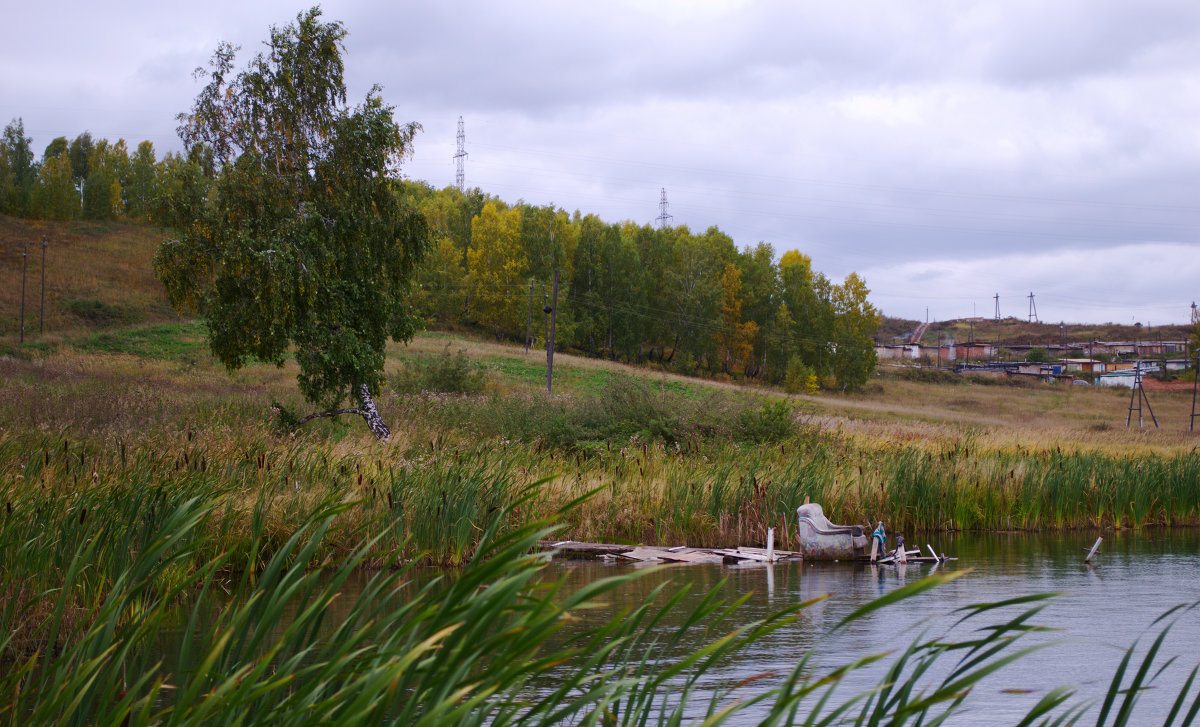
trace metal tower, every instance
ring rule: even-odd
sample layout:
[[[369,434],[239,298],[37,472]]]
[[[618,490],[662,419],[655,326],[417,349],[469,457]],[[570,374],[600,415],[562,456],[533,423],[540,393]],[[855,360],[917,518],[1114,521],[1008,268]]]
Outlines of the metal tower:
[[[465,161],[468,155],[465,149],[465,134],[463,116],[458,117],[457,134],[457,151],[453,158],[456,160],[456,185],[460,192],[464,191],[465,177]]]
[[[673,216],[667,212],[668,204],[665,187],[661,188],[659,208],[660,208],[660,214],[655,220],[659,225],[661,229],[665,229],[670,221],[673,220]]]
[[[1034,299],[1034,294],[1032,291],[1029,295],[1029,307],[1028,322],[1039,322],[1037,314],[1036,305]]]
[[[994,295],[995,303],[994,320],[998,322],[1001,320],[1000,310],[999,303],[999,294],[997,293]]]

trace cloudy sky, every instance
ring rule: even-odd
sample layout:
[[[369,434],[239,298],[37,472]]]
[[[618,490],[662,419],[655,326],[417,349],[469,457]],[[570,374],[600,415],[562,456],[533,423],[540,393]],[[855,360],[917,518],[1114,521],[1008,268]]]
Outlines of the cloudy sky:
[[[853,270],[866,277],[875,304],[890,315],[936,320],[994,313],[996,293],[1002,314],[1027,317],[1031,291],[1042,321],[1183,323],[1200,297],[1200,2],[1067,0],[788,2],[515,2],[325,2],[325,16],[347,24],[347,74],[355,99],[377,82],[402,121],[417,120],[424,127],[405,173],[439,187],[453,184],[456,121],[464,117],[467,142],[466,182],[498,197],[593,212],[610,221],[653,222],[663,187],[675,222],[699,231],[717,225],[744,247],[761,241],[810,254],[816,268],[837,280]],[[69,3],[47,0],[5,10],[6,42],[0,45],[0,124],[21,116],[38,154],[53,137],[89,130],[97,137],[152,141],[159,153],[179,148],[173,116],[189,107],[201,84],[190,75],[223,39],[256,53],[270,25],[289,22],[305,6],[272,0],[183,4],[157,2]]]

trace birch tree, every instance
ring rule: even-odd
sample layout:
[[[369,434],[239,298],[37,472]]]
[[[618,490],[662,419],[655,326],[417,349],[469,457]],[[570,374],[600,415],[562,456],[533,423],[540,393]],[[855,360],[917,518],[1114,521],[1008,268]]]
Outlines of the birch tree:
[[[320,8],[312,8],[285,27],[273,27],[264,51],[235,73],[236,47],[223,43],[217,48],[207,73],[208,81],[189,113],[180,114],[179,133],[187,149],[211,148],[217,173],[206,204],[195,206],[176,239],[164,242],[155,259],[156,271],[176,307],[194,306],[207,318],[209,343],[216,357],[232,371],[253,360],[282,365],[289,351],[295,351],[300,391],[308,401],[324,409],[301,419],[350,413],[362,416],[377,439],[385,442],[391,435],[376,406],[375,395],[381,383],[387,340],[408,341],[418,324],[407,299],[413,271],[427,244],[425,219],[399,193],[399,164],[409,151],[419,124],[398,125],[376,86],[358,106],[347,107],[343,67],[345,28],[340,22],[322,22]]]

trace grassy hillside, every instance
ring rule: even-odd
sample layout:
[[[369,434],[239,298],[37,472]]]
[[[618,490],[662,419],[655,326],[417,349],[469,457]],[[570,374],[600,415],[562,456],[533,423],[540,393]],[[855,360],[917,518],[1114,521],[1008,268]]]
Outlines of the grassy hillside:
[[[80,331],[177,320],[152,272],[151,259],[167,233],[160,229],[135,224],[78,222],[63,223],[32,221],[0,215],[0,339],[19,335],[22,281],[22,252],[27,248],[25,279],[25,340],[38,333],[40,300],[42,288],[42,236],[46,237],[44,330],[48,340]]]
[[[939,339],[951,338],[957,342],[965,342],[973,338],[978,341],[1012,345],[1037,345],[1060,344],[1065,339],[1069,342],[1112,341],[1186,340],[1190,334],[1190,327],[1185,325],[1151,326],[1124,325],[1112,323],[1085,324],[1077,323],[1061,323],[1029,322],[1014,318],[994,319],[982,318],[931,322],[922,339],[923,344],[935,345]],[[881,343],[891,343],[898,338],[910,335],[919,325],[918,321],[885,317],[875,339]]]

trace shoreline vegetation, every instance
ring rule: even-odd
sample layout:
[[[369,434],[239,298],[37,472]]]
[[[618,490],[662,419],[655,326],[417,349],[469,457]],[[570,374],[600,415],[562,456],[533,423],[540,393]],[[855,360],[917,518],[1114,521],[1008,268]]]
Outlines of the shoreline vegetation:
[[[175,448],[118,444],[107,456],[92,445],[59,438],[24,460],[18,483],[6,486],[0,538],[0,724],[562,724],[671,724],[708,717],[706,724],[736,723],[749,709],[758,723],[796,724],[819,716],[830,724],[899,724],[932,719],[969,707],[972,687],[1010,662],[1051,644],[1029,641],[1035,617],[1053,595],[1037,594],[957,609],[963,620],[946,634],[921,634],[907,648],[834,666],[820,663],[818,646],[799,654],[791,673],[758,675],[752,696],[710,673],[772,633],[797,622],[816,600],[792,604],[749,624],[735,619],[741,600],[723,601],[715,590],[680,621],[676,596],[658,587],[608,620],[589,617],[597,604],[646,571],[628,569],[573,591],[542,577],[549,555],[535,552],[537,541],[562,533],[558,522],[592,506],[592,499],[574,500],[544,517],[546,482],[516,487],[513,460],[482,467],[462,449],[436,466],[397,473],[385,495],[364,457],[334,457],[296,441],[274,452],[227,449],[186,437]],[[1113,675],[1103,701],[1082,698],[1070,687],[1051,688],[1027,702],[1030,720],[1049,715],[1066,723],[1098,712],[1098,724],[1139,724],[1138,698],[1157,681],[1179,695],[1165,724],[1190,723],[1200,707],[1192,688],[1198,670],[1182,679],[1158,653],[1173,623],[1196,607],[1187,604],[1168,610],[1152,627],[1150,648],[1131,645]],[[962,575],[962,571],[924,577],[860,607],[823,637],[832,640],[855,622]],[[410,558],[430,537],[459,567],[419,586]],[[835,693],[843,678],[879,663],[866,682]],[[0,445],[7,461],[31,441],[7,436]],[[358,595],[342,597],[342,589],[355,574],[367,576]],[[702,629],[705,646],[681,648],[685,634]],[[454,488],[428,488],[430,470]],[[328,489],[296,486],[329,475]],[[581,624],[561,637],[565,623]]]
[[[554,397],[544,394],[545,370],[541,355],[471,337],[435,332],[389,347],[379,405],[394,427],[390,443],[380,444],[352,417],[295,424],[306,412],[292,360],[227,373],[207,349],[204,324],[171,316],[131,321],[114,302],[78,309],[103,321],[61,328],[20,345],[14,335],[0,338],[0,658],[0,724],[226,724],[246,715],[275,723],[415,721],[500,723],[511,708],[512,723],[553,723],[612,711],[616,723],[704,712],[706,703],[733,705],[733,692],[701,686],[711,664],[794,618],[798,610],[739,627],[698,655],[661,652],[652,626],[662,602],[633,607],[634,619],[598,626],[562,653],[542,651],[556,625],[615,587],[611,579],[576,597],[538,582],[543,556],[529,552],[540,537],[700,546],[761,545],[772,526],[778,548],[794,548],[795,508],[808,496],[840,523],[884,520],[890,532],[1200,526],[1200,439],[1184,429],[1191,394],[1153,393],[1161,430],[1126,429],[1129,393],[1081,387],[929,382],[883,372],[853,394],[797,395],[557,353]],[[970,681],[937,686],[938,699],[911,699],[915,691],[846,695],[845,716],[884,714],[879,723],[956,708]],[[934,639],[899,657],[902,679],[916,680],[930,663],[991,646],[1025,625],[1020,619],[997,627],[985,646]],[[808,657],[756,702],[785,715],[839,679],[810,679]],[[449,593],[399,594],[409,569],[421,564],[445,565]],[[1128,724],[1141,678],[1121,667],[1106,703]],[[338,606],[338,625],[322,619],[353,571],[368,572],[366,596]],[[688,628],[715,628],[737,605],[720,603],[695,615]],[[149,648],[170,633],[197,634],[159,662]],[[1083,711],[1066,690],[1053,690],[1039,706]],[[568,686],[538,701],[531,681],[550,675]],[[870,606],[864,614],[939,583],[936,577]],[[1198,708],[1188,680],[1180,693],[1181,715]]]
[[[937,424],[920,408],[903,422],[871,396],[788,398],[762,392],[645,375],[564,356],[560,394],[548,398],[526,380],[541,367],[515,350],[487,344],[452,352],[444,337],[423,338],[398,357],[380,406],[395,422],[392,444],[370,443],[350,420],[315,422],[296,428],[287,368],[259,367],[230,381],[194,342],[202,333],[184,324],[136,356],[111,350],[145,345],[142,335],[112,336],[101,351],[81,346],[35,359],[0,358],[0,494],[8,511],[45,511],[70,522],[76,509],[52,503],[57,497],[96,498],[96,505],[173,486],[225,497],[224,528],[232,534],[263,527],[285,540],[294,524],[330,498],[347,504],[335,521],[346,523],[328,542],[349,551],[377,534],[356,525],[393,512],[399,529],[375,546],[453,566],[470,557],[482,518],[534,482],[542,482],[540,496],[513,514],[528,521],[544,518],[576,498],[591,496],[565,516],[563,538],[706,547],[760,545],[772,526],[778,548],[793,547],[795,509],[806,497],[821,504],[834,522],[885,522],[891,532],[1200,526],[1200,448],[1185,434],[1104,428],[1078,421],[1085,433],[1035,431],[1033,442],[1014,424],[993,432],[963,425],[953,398]],[[976,387],[988,395],[1034,403],[1069,396],[1089,416],[1125,405],[1109,392],[1043,388]],[[938,386],[899,381],[879,385],[928,391]]]

